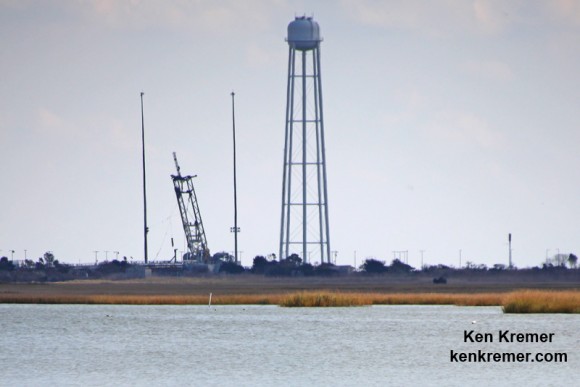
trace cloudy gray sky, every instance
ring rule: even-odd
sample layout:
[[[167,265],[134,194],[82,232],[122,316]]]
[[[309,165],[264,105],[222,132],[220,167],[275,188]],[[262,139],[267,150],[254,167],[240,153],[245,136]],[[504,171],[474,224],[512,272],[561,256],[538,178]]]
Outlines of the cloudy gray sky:
[[[50,250],[64,262],[90,262],[115,253],[142,260],[141,126],[139,92],[144,91],[147,146],[150,259],[166,259],[172,256],[170,238],[183,250],[184,239],[170,176],[174,171],[172,152],[176,150],[183,173],[199,175],[195,184],[211,251],[233,251],[233,213],[230,91],[236,91],[240,244],[243,264],[250,265],[254,255],[278,252],[287,62],[286,26],[297,15],[315,15],[324,39],[321,48],[328,177],[331,249],[338,252],[337,263],[350,264],[370,256],[390,261],[394,250],[409,250],[409,264],[419,266],[421,249],[426,263],[459,264],[459,249],[464,263],[508,263],[507,235],[512,232],[514,264],[522,267],[542,264],[547,254],[580,252],[580,107],[580,2],[569,0],[541,1],[372,1],[368,0],[320,1],[22,1],[0,0],[0,255],[35,258]]]

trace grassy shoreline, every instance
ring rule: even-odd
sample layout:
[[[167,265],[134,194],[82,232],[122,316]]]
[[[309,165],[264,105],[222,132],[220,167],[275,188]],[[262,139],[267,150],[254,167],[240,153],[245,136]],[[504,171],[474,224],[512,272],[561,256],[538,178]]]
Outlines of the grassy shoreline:
[[[455,280],[449,285],[435,285],[428,279],[413,280],[387,277],[292,278],[242,277],[204,277],[182,278],[155,277],[146,279],[117,281],[109,280],[90,280],[48,283],[0,283],[0,303],[59,304],[189,305],[207,305],[212,292],[212,305],[278,305],[290,307],[301,306],[416,305],[501,306],[506,313],[580,313],[580,283],[556,281],[530,282],[467,281]]]
[[[580,291],[573,290],[563,291],[529,290],[518,290],[505,293],[460,293],[456,294],[438,293],[350,293],[331,291],[318,291],[271,294],[213,295],[211,305],[277,305],[285,307],[332,307],[386,305],[445,305],[468,306],[501,306],[504,313],[580,313]],[[41,295],[1,293],[0,303],[31,304],[88,304],[111,305],[208,305],[210,295],[131,295],[91,294],[79,295],[63,294]]]

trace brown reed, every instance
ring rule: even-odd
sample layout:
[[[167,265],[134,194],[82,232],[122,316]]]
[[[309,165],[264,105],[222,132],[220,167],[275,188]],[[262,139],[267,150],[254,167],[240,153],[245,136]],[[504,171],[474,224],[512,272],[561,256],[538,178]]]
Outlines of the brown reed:
[[[286,296],[280,301],[280,306],[287,307],[334,307],[357,306],[372,305],[372,299],[364,294],[356,293],[321,292],[301,292],[299,293],[293,293]]]
[[[502,304],[503,313],[580,313],[580,291],[549,291],[525,290],[523,291],[517,291],[507,294],[504,298]]]
[[[501,305],[503,294],[493,293],[465,294],[419,293],[391,293],[387,294],[383,293],[351,293],[329,292],[301,292],[287,295],[282,301],[281,306],[298,307],[342,306],[385,305],[448,305],[471,306],[496,306]]]

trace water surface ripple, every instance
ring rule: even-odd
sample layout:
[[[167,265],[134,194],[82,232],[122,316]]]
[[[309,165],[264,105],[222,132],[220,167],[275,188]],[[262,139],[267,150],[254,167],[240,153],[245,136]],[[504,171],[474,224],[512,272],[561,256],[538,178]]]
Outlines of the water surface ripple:
[[[273,306],[153,306],[53,305],[4,305],[0,306],[0,363],[2,367],[0,386],[111,386],[115,385],[150,386],[168,385],[175,386],[368,386],[443,385],[447,386],[488,385],[565,386],[578,379],[580,364],[580,315],[504,315],[498,307],[415,306],[382,306],[347,308],[282,308]],[[450,350],[458,352],[566,352],[568,363],[454,363],[450,361]],[[493,334],[497,340],[497,331],[555,333],[553,343],[464,343],[464,330]]]

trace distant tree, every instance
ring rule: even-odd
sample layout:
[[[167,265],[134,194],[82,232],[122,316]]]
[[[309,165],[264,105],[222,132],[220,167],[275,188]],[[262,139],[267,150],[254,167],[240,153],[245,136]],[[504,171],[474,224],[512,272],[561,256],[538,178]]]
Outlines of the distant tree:
[[[45,262],[43,258],[41,257],[40,256],[35,264],[35,269],[38,270],[44,270],[45,268]]]
[[[487,270],[487,266],[484,264],[477,264],[469,261],[465,263],[465,268],[471,270],[476,270],[485,271]]]
[[[252,264],[251,272],[257,274],[264,274],[268,267],[269,267],[270,263],[265,257],[261,256],[256,256],[253,261],[253,266]]]
[[[394,259],[391,264],[388,270],[397,273],[407,273],[413,270],[414,268],[407,264],[406,264],[398,259]]]
[[[35,267],[35,264],[33,260],[29,259],[25,259],[24,264],[26,268],[31,269]]]
[[[308,263],[305,263],[300,266],[299,267],[298,269],[301,274],[305,276],[309,276],[316,275],[315,267],[312,265]]]
[[[568,258],[568,263],[571,268],[576,268],[578,260],[578,257],[574,254],[570,254]]]
[[[568,261],[569,257],[569,255],[563,254],[557,254],[550,258],[548,259],[546,263],[551,264],[554,266],[566,267],[565,266]]]
[[[284,260],[284,264],[288,266],[291,266],[296,267],[300,266],[302,262],[302,258],[296,254],[294,253],[289,256]]]
[[[231,262],[227,261],[229,262],[223,262],[220,266],[219,271],[220,273],[235,274],[239,274],[244,272],[246,270],[241,265],[234,263],[236,262]]]
[[[95,272],[101,275],[105,275],[117,273],[124,273],[129,265],[126,261],[120,261],[116,259],[108,262],[103,262],[98,264],[95,270]]]
[[[4,256],[5,257],[0,258],[0,271],[13,271],[15,267],[12,261],[8,260],[8,258]]]
[[[57,260],[56,259],[53,263],[54,267],[58,272],[63,273],[67,273],[71,270],[72,266],[67,264],[62,264]]]
[[[338,274],[338,272],[335,265],[330,263],[322,263],[314,268],[314,275],[321,276],[330,276]]]
[[[360,268],[365,272],[371,274],[379,274],[383,273],[387,271],[387,268],[384,261],[380,261],[376,259],[372,258],[369,258],[365,260],[365,261],[361,266]]]
[[[430,273],[437,272],[447,272],[451,270],[451,268],[447,266],[442,264],[437,264],[439,265],[426,265],[424,266],[422,271],[425,272],[432,272]]]

